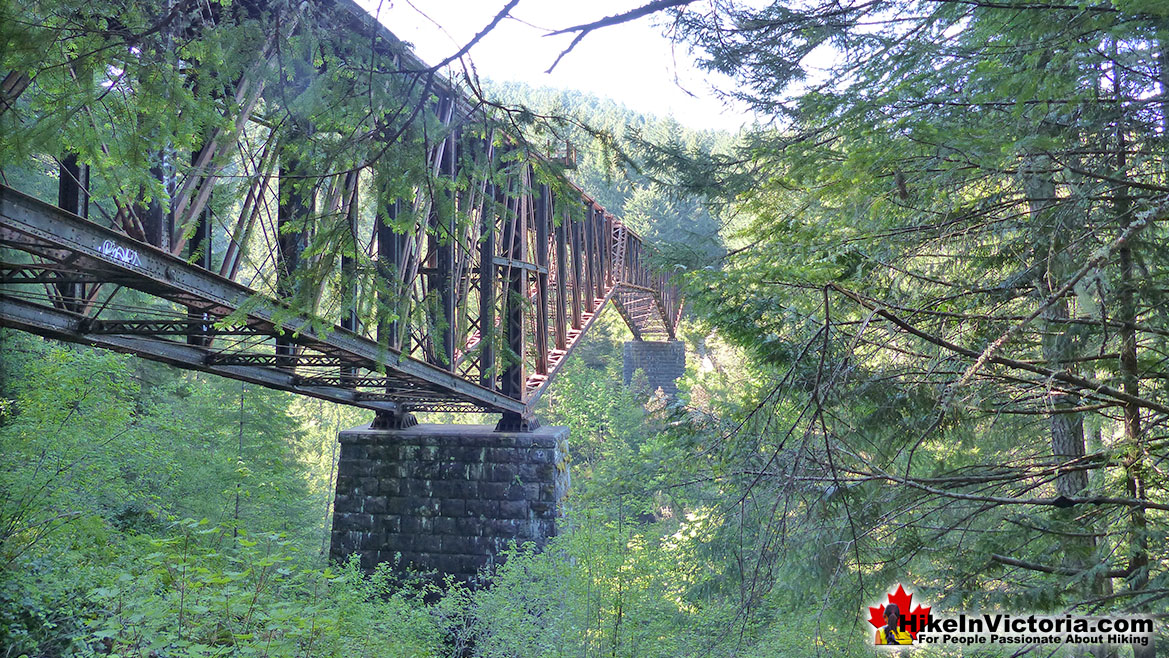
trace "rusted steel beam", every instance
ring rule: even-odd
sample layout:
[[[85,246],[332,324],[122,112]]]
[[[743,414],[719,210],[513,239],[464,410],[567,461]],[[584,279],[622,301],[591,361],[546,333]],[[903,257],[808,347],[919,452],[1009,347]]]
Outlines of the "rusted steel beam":
[[[406,236],[395,231],[394,225],[398,218],[400,202],[396,200],[385,205],[378,214],[376,227],[377,257],[377,273],[381,280],[378,293],[378,314],[377,337],[379,343],[384,344],[393,349],[408,351],[409,345],[403,345],[403,327],[407,325],[409,319],[402,317],[403,301],[402,262]]]
[[[179,320],[112,320],[90,319],[81,326],[85,333],[101,335],[110,335],[114,334],[148,336],[189,336],[193,334],[204,334],[210,336],[272,336],[275,332],[245,325],[220,329],[203,318]]]
[[[454,365],[456,321],[455,272],[456,227],[457,219],[456,196],[452,190],[446,188],[442,193],[444,207],[432,209],[436,232],[436,272],[433,276],[431,289],[438,291],[441,316],[436,323],[438,334],[436,364],[453,371]],[[445,140],[440,168],[443,175],[453,187],[458,175],[457,160],[458,130],[450,132]]]
[[[145,207],[140,207],[140,216],[147,242],[152,245],[167,250],[171,250],[174,231],[174,216],[172,210],[167,208],[155,193]],[[155,154],[155,161],[150,170],[151,177],[158,181],[165,190],[169,193],[173,192],[173,180],[169,171],[172,165],[169,161],[169,154],[159,152]]]
[[[556,349],[562,351],[567,349],[567,326],[568,322],[567,281],[569,270],[567,259],[567,228],[568,217],[562,213],[559,221],[554,228],[555,255],[556,267],[556,305],[555,328],[555,341]],[[559,204],[560,200],[553,200],[554,207]]]
[[[0,82],[0,115],[2,115],[8,110],[14,107],[18,98],[31,83],[31,78],[23,72],[17,71],[9,71]]]
[[[524,302],[527,285],[527,272],[524,268],[504,267],[507,286],[504,302],[503,329],[509,352],[501,379],[501,392],[508,397],[522,401],[524,393],[525,351]],[[524,196],[527,173],[525,164],[525,171],[519,172],[512,182],[508,196],[503,235],[505,254],[510,260],[526,261],[527,210]]]
[[[348,199],[346,207],[347,238],[341,258],[341,301],[340,306],[341,314],[340,325],[346,330],[357,333],[359,329],[357,308],[359,293],[357,274],[356,254],[358,249],[357,241],[359,212],[359,170],[347,172],[343,186]],[[348,382],[357,376],[356,368],[349,366],[342,366],[339,373],[342,380]]]
[[[329,355],[300,353],[293,356],[284,356],[272,354],[248,353],[216,353],[212,352],[205,357],[205,362],[212,365],[258,365],[276,367],[285,367],[292,365],[303,367],[338,367],[345,363],[344,359]]]
[[[572,328],[579,331],[583,328],[582,323],[583,305],[585,296],[582,290],[585,284],[583,244],[581,221],[571,220],[569,228],[571,244],[572,274],[571,280],[572,288]]]
[[[77,155],[70,153],[60,160],[58,186],[58,207],[79,217],[88,219],[89,214],[89,205],[90,169],[88,165],[79,163]],[[74,312],[82,312],[87,298],[85,283],[75,282],[64,282],[53,285],[58,307]]]
[[[549,369],[548,354],[548,306],[549,230],[551,219],[551,193],[548,185],[540,185],[535,201],[536,264],[538,268],[537,276],[537,297],[535,312],[536,327],[534,348],[536,357],[535,372],[546,376]]]
[[[481,220],[481,240],[479,246],[479,316],[480,338],[478,343],[480,370],[480,385],[492,390],[497,390],[495,357],[497,292],[495,260],[496,252],[496,210],[498,190],[494,184],[489,182],[486,188]]]
[[[353,391],[334,386],[302,385],[296,375],[278,369],[259,366],[238,366],[205,364],[205,351],[200,348],[173,341],[158,340],[137,336],[89,334],[82,327],[83,319],[75,314],[0,294],[0,325],[56,339],[108,349],[183,368],[195,370],[333,402],[380,411],[386,410],[401,411],[403,406],[395,402],[363,398]],[[452,401],[473,406],[473,401]],[[410,408],[430,408],[423,403]]]
[[[358,361],[374,363],[376,369],[403,380],[422,382],[436,390],[445,391],[449,399],[500,411],[523,412],[523,404],[414,359],[336,326],[328,335],[319,335],[308,319],[295,316],[277,300],[268,299],[243,286],[188,263],[168,253],[8,188],[0,185],[0,244],[53,258],[67,270],[82,272],[186,306],[197,305],[218,317],[225,317],[246,306],[247,324],[258,333],[296,335],[295,343]],[[214,372],[287,390],[295,388],[291,379],[268,371],[250,379],[252,371],[214,370],[203,366],[205,349],[174,342],[137,337],[132,350],[129,337],[107,336],[98,341],[95,334],[81,332],[82,322],[92,321],[73,313],[59,311],[74,321],[65,328],[59,322],[52,326],[69,334],[63,338],[128,351],[141,350],[144,357],[161,359],[162,354],[188,355],[173,361],[178,365]],[[329,394],[328,399],[354,405],[352,394]],[[36,332],[37,323],[14,322],[13,326]],[[30,313],[53,310],[50,306],[33,304]],[[323,397],[318,391],[305,394]]]
[[[277,216],[276,290],[278,298],[286,300],[299,296],[301,284],[295,277],[307,245],[307,234],[303,229],[313,212],[315,191],[303,176],[298,160],[290,157],[281,164],[278,183],[279,197]],[[296,346],[287,335],[276,338],[276,355],[289,359],[283,364],[290,367],[294,363],[292,359],[296,352]]]

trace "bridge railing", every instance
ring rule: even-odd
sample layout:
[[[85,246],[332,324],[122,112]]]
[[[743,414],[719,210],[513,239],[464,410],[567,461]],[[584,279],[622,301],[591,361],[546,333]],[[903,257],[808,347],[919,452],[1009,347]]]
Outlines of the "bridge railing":
[[[321,0],[295,8],[283,2],[244,2],[176,20],[170,32],[113,48],[106,69],[131,72],[85,83],[129,95],[146,93],[149,78],[144,52],[165,55],[161,75],[192,89],[203,83],[190,45],[218,30],[249,29],[267,35],[256,58],[211,96],[220,118],[197,134],[136,136],[138,171],[72,152],[58,155],[55,199],[40,182],[42,204],[10,189],[0,189],[0,241],[13,258],[4,258],[5,324],[389,412],[475,409],[501,411],[519,425],[607,302],[613,300],[636,337],[673,336],[682,304],[668,274],[652,271],[641,239],[565,177],[556,163],[536,154],[513,126],[492,117],[483,104],[418,61],[396,38],[348,0]],[[51,114],[49,95],[38,95],[35,70],[0,73],[4,83],[0,110],[31,126]],[[95,142],[115,138],[94,119],[102,100],[74,115],[66,130],[86,132]],[[149,293],[158,303],[123,303],[124,289]],[[362,117],[339,126],[336,115]]]

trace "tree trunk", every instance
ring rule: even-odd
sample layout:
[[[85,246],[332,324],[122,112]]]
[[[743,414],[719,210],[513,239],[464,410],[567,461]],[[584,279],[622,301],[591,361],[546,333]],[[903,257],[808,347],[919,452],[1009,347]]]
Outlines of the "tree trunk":
[[[1070,257],[1066,250],[1065,236],[1070,234],[1068,213],[1056,205],[1057,192],[1052,169],[1054,163],[1045,155],[1032,155],[1025,159],[1021,171],[1023,186],[1034,231],[1040,236],[1036,258],[1043,261],[1043,273],[1037,286],[1040,299],[1045,300],[1058,291],[1071,273]],[[1057,466],[1077,460],[1086,454],[1083,413],[1068,411],[1079,405],[1079,396],[1051,385],[1048,396],[1051,453]],[[1042,353],[1048,367],[1056,371],[1071,370],[1076,347],[1065,320],[1070,317],[1069,300],[1065,297],[1050,305],[1044,313],[1041,339]],[[1063,565],[1078,570],[1088,569],[1092,565],[1096,544],[1095,536],[1059,535]],[[1068,497],[1079,496],[1088,485],[1087,472],[1083,470],[1062,470],[1057,473],[1055,482],[1058,495]],[[1076,524],[1078,512],[1073,508],[1055,510],[1055,520],[1063,524]],[[1106,580],[1101,577],[1089,584],[1084,594],[1088,598],[1101,593]],[[1081,522],[1076,531],[1092,533],[1091,525]],[[1085,649],[1075,655],[1087,655],[1089,650]]]
[[[1136,397],[1140,395],[1139,366],[1137,354],[1136,314],[1134,279],[1133,249],[1135,240],[1129,240],[1118,251],[1120,268],[1119,309],[1118,321],[1122,322],[1120,360],[1123,389],[1126,394]],[[1127,495],[1139,500],[1145,496],[1144,477],[1145,471],[1142,421],[1139,406],[1131,402],[1124,405],[1125,471]],[[1130,507],[1129,566],[1128,584],[1131,591],[1138,592],[1148,588],[1148,548],[1146,512],[1142,507]],[[1127,150],[1125,94],[1121,67],[1114,65],[1117,116],[1116,121],[1116,169],[1118,178],[1125,181],[1127,174]],[[1122,231],[1132,223],[1132,204],[1128,184],[1120,183],[1115,191],[1115,213]],[[1155,650],[1154,646],[1133,645],[1134,658],[1154,658]],[[1139,611],[1142,607],[1137,596],[1134,600]],[[1114,43],[1113,56],[1118,54]]]
[[[1063,236],[1069,233],[1055,206],[1056,188],[1051,170],[1052,162],[1048,156],[1035,155],[1027,158],[1022,173],[1031,219],[1038,232],[1046,236],[1045,269],[1038,287],[1041,298],[1046,299],[1062,286],[1069,269]],[[1082,413],[1063,411],[1078,406],[1080,399],[1073,393],[1052,387],[1048,397],[1051,410],[1050,425],[1052,454],[1057,464],[1063,464],[1084,456],[1085,444]],[[1072,339],[1067,333],[1067,323],[1062,321],[1069,318],[1069,304],[1066,298],[1052,303],[1043,314],[1042,345],[1043,356],[1052,370],[1067,370],[1075,349]],[[1058,495],[1075,496],[1087,487],[1087,471],[1079,470],[1059,471],[1056,481]]]

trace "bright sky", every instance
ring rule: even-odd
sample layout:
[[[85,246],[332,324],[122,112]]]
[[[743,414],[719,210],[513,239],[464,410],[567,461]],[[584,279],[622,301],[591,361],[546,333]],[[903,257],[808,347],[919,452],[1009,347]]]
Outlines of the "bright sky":
[[[716,128],[734,131],[752,118],[742,110],[729,109],[713,96],[704,73],[693,68],[687,48],[671,44],[651,17],[595,31],[587,37],[548,74],[544,72],[571,41],[574,35],[543,36],[546,32],[622,13],[645,3],[636,0],[522,0],[510,13],[516,20],[506,19],[471,49],[470,56],[481,77],[499,81],[520,81],[536,86],[576,89],[616,100],[637,111],[673,118],[693,128]],[[356,0],[402,40],[412,43],[418,56],[427,63],[439,62],[457,51],[490,22],[505,4],[504,0]]]

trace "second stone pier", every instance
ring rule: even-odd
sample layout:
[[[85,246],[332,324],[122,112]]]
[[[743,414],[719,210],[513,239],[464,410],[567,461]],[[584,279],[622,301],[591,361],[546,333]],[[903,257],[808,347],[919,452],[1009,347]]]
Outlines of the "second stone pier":
[[[677,340],[667,341],[651,341],[633,340],[625,343],[623,353],[623,377],[625,385],[629,386],[636,371],[641,370],[645,372],[651,392],[661,389],[666,396],[673,396],[678,393],[677,380],[684,375],[686,366],[685,343]]]
[[[379,563],[388,562],[466,581],[473,579],[481,568],[493,562],[511,542],[543,544],[557,532],[557,521],[569,484],[567,427],[546,427],[525,433],[496,432],[492,426],[423,424],[401,430],[375,430],[366,426],[340,432],[340,450],[330,556],[339,561],[357,553],[364,569],[371,570]]]

